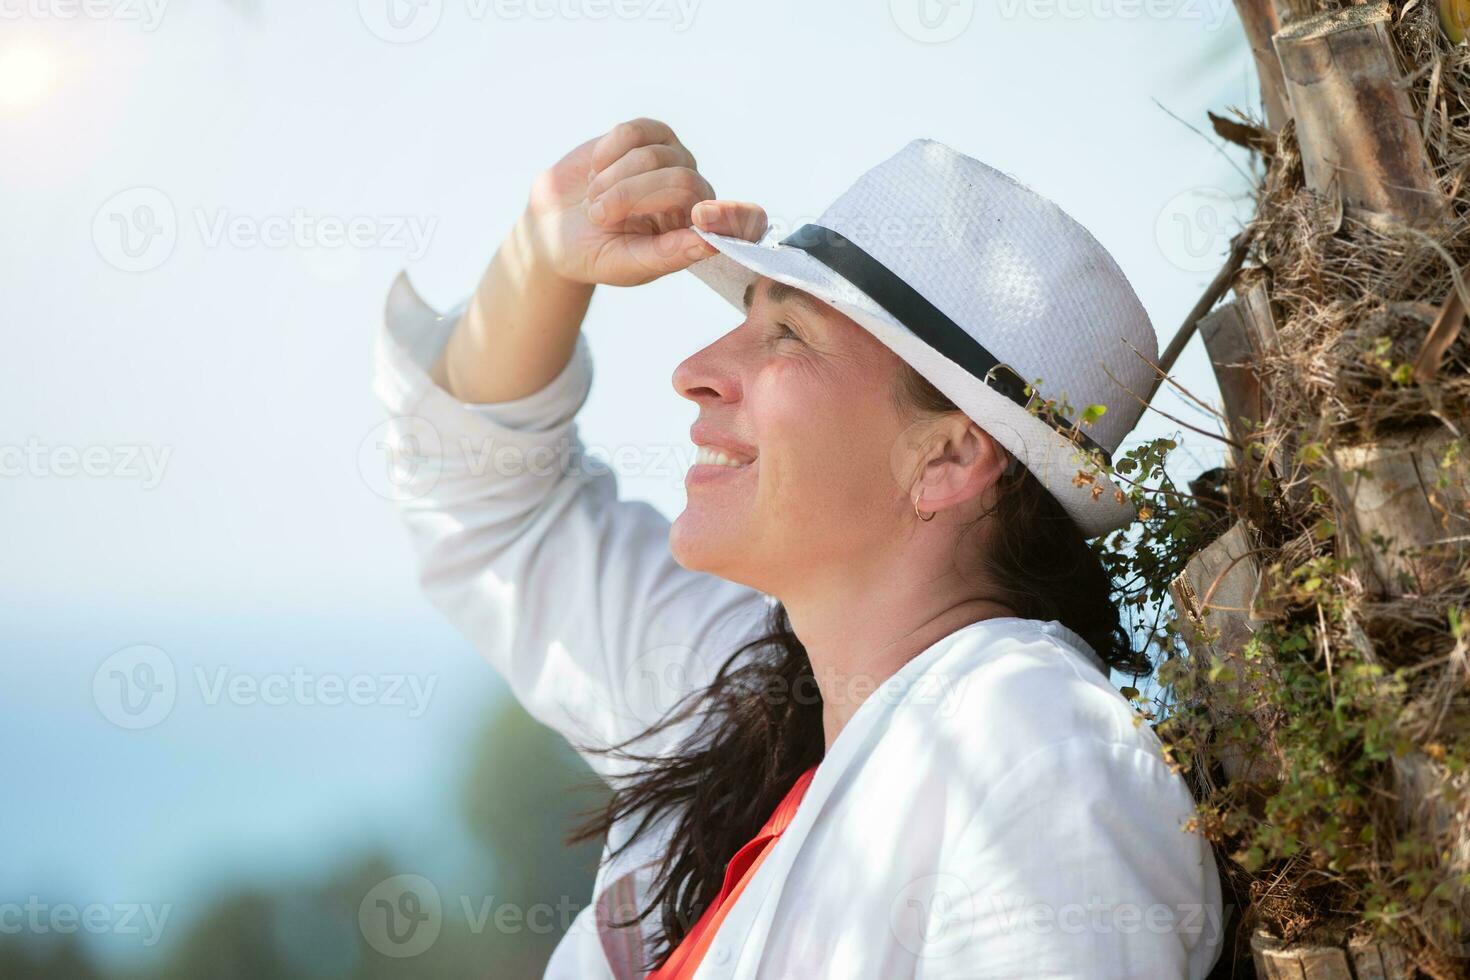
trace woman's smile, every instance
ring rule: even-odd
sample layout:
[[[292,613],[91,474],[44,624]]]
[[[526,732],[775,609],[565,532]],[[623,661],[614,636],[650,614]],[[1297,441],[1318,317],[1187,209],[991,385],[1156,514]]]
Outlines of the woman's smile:
[[[745,460],[716,447],[699,445],[696,449],[694,462],[686,473],[685,482],[686,487],[721,480],[739,478],[740,474],[753,470],[756,464],[756,459]]]

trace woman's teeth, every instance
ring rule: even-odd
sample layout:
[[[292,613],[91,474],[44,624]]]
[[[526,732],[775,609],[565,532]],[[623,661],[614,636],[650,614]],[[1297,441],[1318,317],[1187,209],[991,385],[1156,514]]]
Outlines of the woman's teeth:
[[[704,446],[699,446],[696,451],[695,464],[712,464],[738,468],[749,465],[738,461],[719,450]]]

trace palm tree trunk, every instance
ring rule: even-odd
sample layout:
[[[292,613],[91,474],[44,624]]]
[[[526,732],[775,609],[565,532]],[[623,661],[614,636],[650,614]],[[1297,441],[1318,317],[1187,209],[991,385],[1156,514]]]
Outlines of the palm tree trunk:
[[[1235,0],[1261,79],[1263,119],[1216,125],[1216,131],[1265,155],[1246,264],[1232,276],[1233,298],[1197,322],[1220,385],[1226,428],[1233,443],[1229,530],[1195,556],[1170,587],[1178,629],[1200,682],[1198,739],[1191,742],[1203,812],[1245,905],[1241,941],[1220,974],[1269,978],[1470,977],[1470,552],[1470,353],[1461,330],[1470,296],[1460,272],[1470,261],[1470,50],[1450,39],[1465,26],[1458,0],[1346,4],[1324,0]]]

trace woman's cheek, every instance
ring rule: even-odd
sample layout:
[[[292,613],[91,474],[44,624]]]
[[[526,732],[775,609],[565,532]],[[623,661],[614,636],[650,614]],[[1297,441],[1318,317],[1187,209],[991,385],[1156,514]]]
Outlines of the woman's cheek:
[[[844,519],[867,494],[854,472],[854,460],[848,452],[846,435],[818,412],[797,421],[783,420],[771,440],[772,452],[762,457],[771,464],[761,475],[769,480],[770,499],[777,501],[786,514],[801,514],[804,521],[824,522],[828,519]]]
[[[828,377],[802,358],[791,356],[772,362],[757,375],[747,393],[747,408],[762,461],[762,493],[782,498],[782,506],[799,509],[839,507],[850,516],[872,501],[873,472],[887,477],[887,445],[877,466],[871,463],[864,441],[883,429],[872,416],[874,401],[868,384],[841,384],[839,379]],[[799,494],[800,500],[787,499]]]

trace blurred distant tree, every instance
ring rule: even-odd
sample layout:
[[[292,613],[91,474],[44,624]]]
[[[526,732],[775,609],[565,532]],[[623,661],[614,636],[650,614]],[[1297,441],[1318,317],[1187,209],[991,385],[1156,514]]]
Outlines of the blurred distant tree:
[[[565,741],[531,719],[518,705],[509,705],[498,713],[476,745],[464,794],[465,821],[500,864],[496,877],[501,888],[531,894],[548,892],[552,885],[586,898],[590,893],[589,873],[595,873],[602,845],[585,843],[569,850],[562,842],[575,811],[607,802],[606,787]]]
[[[367,855],[322,880],[283,884],[267,889],[227,889],[165,954],[163,964],[131,975],[94,965],[75,935],[0,938],[0,977],[4,980],[412,980],[540,977],[551,952],[575,915],[590,899],[601,842],[566,847],[561,842],[581,810],[598,804],[600,781],[565,743],[506,698],[470,750],[462,800],[471,838],[484,847],[483,876],[469,869],[468,883],[436,882],[442,902],[438,937],[422,953],[395,959],[374,948],[359,926],[359,910],[374,888],[395,876],[419,872],[381,854]]]
[[[539,964],[532,973],[505,972],[503,976],[540,975],[549,956],[575,914],[589,902],[603,842],[588,842],[569,848],[563,842],[577,812],[607,802],[607,788],[565,741],[534,721],[518,705],[509,704],[497,714],[476,746],[464,792],[466,821],[493,857],[496,901],[529,911],[533,906],[552,906],[537,909],[530,927],[500,937],[497,947],[524,967]]]
[[[32,978],[65,978],[69,980],[101,980],[105,975],[97,971],[89,961],[75,935],[68,935],[60,937],[47,937],[43,940],[22,943],[14,941],[0,944],[0,978],[27,980]]]

